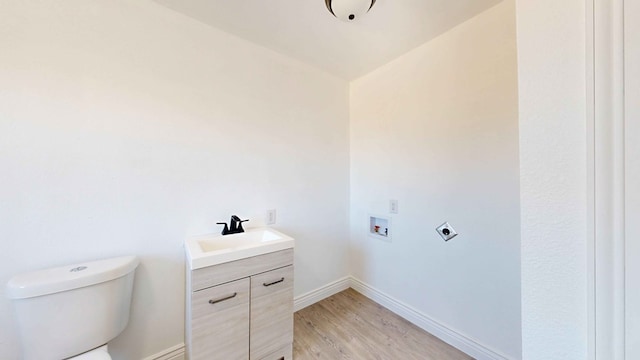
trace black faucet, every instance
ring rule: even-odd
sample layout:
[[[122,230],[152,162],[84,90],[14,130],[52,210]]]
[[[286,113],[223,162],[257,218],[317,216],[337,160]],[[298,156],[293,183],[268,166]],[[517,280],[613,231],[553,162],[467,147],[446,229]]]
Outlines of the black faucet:
[[[244,231],[243,226],[242,228],[242,223],[250,220],[246,219],[248,220],[242,220],[237,216],[232,214],[230,222],[230,227],[227,226],[227,223],[221,222],[216,223],[220,225],[225,225],[221,233],[223,235],[234,234],[239,233],[243,233]]]

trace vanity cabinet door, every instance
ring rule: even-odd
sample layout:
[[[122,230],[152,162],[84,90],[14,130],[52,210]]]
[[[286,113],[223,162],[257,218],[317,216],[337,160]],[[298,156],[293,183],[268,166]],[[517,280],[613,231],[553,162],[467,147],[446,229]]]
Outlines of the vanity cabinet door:
[[[291,360],[293,359],[292,350],[293,352],[292,344],[290,344],[285,347],[281,349],[280,349],[273,353],[260,359],[261,360]]]
[[[293,341],[293,266],[288,266],[251,277],[251,337],[250,360],[260,360],[277,351],[291,345]]]
[[[250,278],[239,280],[209,288],[194,292],[191,299],[192,319],[192,345],[190,360],[210,360],[249,359],[249,322]]]

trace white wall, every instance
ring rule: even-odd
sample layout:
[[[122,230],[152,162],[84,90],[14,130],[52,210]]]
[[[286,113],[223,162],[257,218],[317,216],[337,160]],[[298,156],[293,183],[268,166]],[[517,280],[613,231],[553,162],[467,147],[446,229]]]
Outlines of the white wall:
[[[520,358],[520,261],[517,79],[514,1],[505,1],[385,66],[353,82],[351,88],[351,271],[355,277],[449,327],[510,358]],[[367,237],[368,214],[388,214],[389,199],[399,200],[399,215],[393,215],[392,243]],[[444,221],[449,221],[461,235],[447,243],[441,240],[434,229]]]
[[[626,299],[625,309],[626,313],[626,353],[627,359],[635,359],[640,358],[640,286],[640,240],[640,222],[640,170],[640,126],[640,24],[637,20],[640,9],[640,1],[625,1],[625,19],[625,115],[625,169],[626,173],[625,186],[625,228],[625,243],[626,259],[625,263]]]
[[[585,1],[517,0],[517,29],[519,80],[520,128],[521,229],[522,292],[522,342],[524,359],[587,359],[587,278],[586,251],[587,241],[586,150],[585,23]]]
[[[220,231],[214,223],[235,214],[252,219],[249,225],[258,225],[268,208],[278,209],[277,229],[296,237],[296,296],[348,275],[346,254],[348,231],[348,84],[342,80],[213,29],[145,0],[0,1],[0,226],[0,285],[17,273],[56,265],[125,254],[138,254],[143,261],[137,272],[131,322],[127,330],[112,346],[116,359],[139,359],[183,342],[183,299],[184,295],[183,240],[189,235]],[[0,302],[0,359],[9,360],[19,358],[8,302],[2,295]]]

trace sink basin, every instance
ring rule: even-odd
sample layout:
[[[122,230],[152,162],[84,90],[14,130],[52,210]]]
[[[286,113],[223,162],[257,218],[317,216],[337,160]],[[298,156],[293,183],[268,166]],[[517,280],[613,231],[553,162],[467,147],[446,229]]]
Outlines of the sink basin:
[[[186,240],[185,245],[188,264],[191,270],[224,263],[287,249],[294,247],[294,239],[271,228],[256,228],[254,229],[248,229],[243,233],[227,235],[212,234],[193,237]]]

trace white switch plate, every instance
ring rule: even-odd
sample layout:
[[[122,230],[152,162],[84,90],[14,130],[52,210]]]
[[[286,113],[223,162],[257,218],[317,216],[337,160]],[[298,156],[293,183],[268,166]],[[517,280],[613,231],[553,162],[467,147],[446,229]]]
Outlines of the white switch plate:
[[[398,214],[398,200],[392,199],[389,203],[389,212],[393,214]]]
[[[276,223],[276,209],[269,209],[271,210],[267,210],[266,219],[266,225],[272,225]]]

